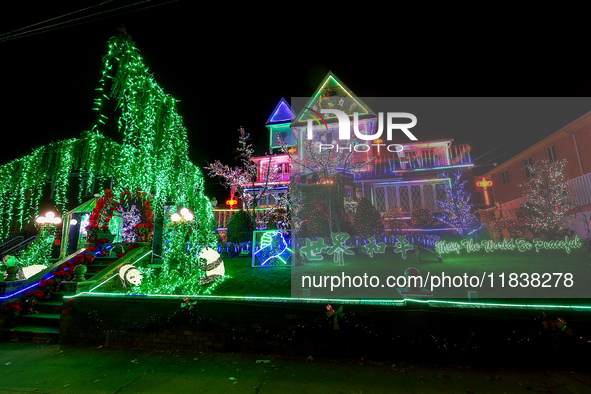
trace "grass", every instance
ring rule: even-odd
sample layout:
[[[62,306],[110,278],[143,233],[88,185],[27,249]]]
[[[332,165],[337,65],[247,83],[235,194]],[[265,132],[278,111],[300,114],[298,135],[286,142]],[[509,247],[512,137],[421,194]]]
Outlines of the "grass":
[[[288,267],[251,267],[251,257],[228,258],[224,261],[228,278],[216,287],[215,295],[291,297],[293,291],[293,296],[301,296],[303,288],[310,288],[310,297],[327,298],[402,298],[396,286],[390,287],[384,284],[388,276],[403,277],[406,269],[410,267],[418,269],[423,278],[448,276],[455,279],[457,285],[462,279],[461,285],[435,288],[433,298],[467,299],[469,290],[477,290],[479,298],[501,298],[556,299],[587,298],[590,294],[587,284],[591,273],[591,260],[584,249],[573,250],[570,254],[560,250],[536,252],[500,251],[489,253],[482,251],[471,253],[466,252],[446,254],[443,262],[439,262],[436,255],[425,251],[421,253],[422,261],[418,262],[414,252],[409,252],[406,259],[393,252],[390,245],[384,254],[376,254],[372,257],[359,251],[354,255],[344,255],[344,265],[335,264],[331,256],[325,255],[323,261],[307,262],[303,265]],[[331,292],[330,285],[345,277],[355,278],[357,285],[364,276],[368,279],[375,275],[381,283],[375,288],[363,283],[361,287],[343,288],[334,288]],[[526,283],[524,277],[518,282],[508,282],[511,274],[540,274],[540,282]],[[480,281],[484,280],[483,286],[473,286],[463,282],[463,278],[475,277]],[[569,288],[564,286],[564,273],[571,273],[575,284]],[[316,278],[318,282],[308,282],[302,287],[302,276]],[[501,277],[504,273],[504,287],[501,287]],[[316,286],[321,279],[326,286]],[[555,273],[563,274],[560,278]]]

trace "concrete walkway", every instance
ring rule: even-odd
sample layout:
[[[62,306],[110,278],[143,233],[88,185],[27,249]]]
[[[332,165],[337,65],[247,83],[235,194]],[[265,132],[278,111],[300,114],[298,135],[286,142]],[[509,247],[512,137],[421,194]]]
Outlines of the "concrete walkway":
[[[461,393],[591,393],[591,373],[579,371],[481,367],[454,365],[438,365],[379,362],[364,360],[323,360],[237,354],[207,354],[196,352],[155,352],[120,350],[103,347],[65,347],[60,345],[17,342],[0,342],[0,392],[71,393],[270,393],[288,394],[293,393],[434,393],[438,392]]]

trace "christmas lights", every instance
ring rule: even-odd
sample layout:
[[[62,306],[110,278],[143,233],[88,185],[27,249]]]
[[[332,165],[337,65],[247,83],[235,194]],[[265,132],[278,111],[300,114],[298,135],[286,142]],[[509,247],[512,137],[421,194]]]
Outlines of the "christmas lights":
[[[538,253],[545,250],[563,250],[569,255],[573,249],[581,249],[583,245],[577,234],[571,239],[567,236],[561,240],[543,240],[535,237],[531,242],[521,238],[502,239],[502,241],[486,240],[482,240],[478,242],[471,238],[463,239],[460,241],[449,241],[443,240],[435,242],[435,251],[440,254],[456,253],[459,254],[463,249],[468,253],[484,251],[490,253],[497,251],[512,251],[525,252],[534,251]]]
[[[206,223],[213,221],[213,213],[208,199],[204,194],[204,180],[200,169],[189,160],[187,133],[176,107],[176,100],[164,92],[156,82],[131,39],[124,32],[108,40],[108,52],[103,58],[104,66],[93,109],[97,111],[97,120],[91,130],[82,133],[81,137],[55,142],[38,148],[28,155],[0,166],[0,240],[8,236],[12,221],[17,222],[21,228],[39,212],[40,201],[47,193],[46,185],[51,183],[56,206],[65,213],[73,173],[84,174],[85,185],[81,182],[78,188],[78,199],[90,192],[95,182],[99,184],[112,179],[115,185],[131,190],[142,189],[154,196],[154,210],[160,213],[165,201],[174,201],[192,207],[199,219]],[[110,122],[114,124],[122,137],[120,143],[108,138],[101,131],[110,128]],[[114,103],[119,115],[117,119],[111,120],[105,115],[107,103]],[[213,230],[204,225],[201,230],[213,239]]]
[[[567,212],[575,207],[570,200],[572,196],[567,183],[565,167],[567,163],[566,159],[562,159],[554,162],[543,160],[535,163],[529,167],[532,175],[530,179],[519,186],[523,188],[523,194],[527,201],[524,205],[526,218],[534,231],[541,233],[551,238],[555,238],[563,230],[568,226],[568,221],[564,220]]]
[[[455,231],[461,234],[470,228],[476,221],[476,216],[472,210],[473,206],[470,202],[472,194],[465,190],[465,185],[467,181],[462,181],[462,172],[459,170],[453,174],[453,183],[443,183],[439,186],[445,194],[446,198],[442,200],[437,200],[437,203],[443,212],[436,218],[441,222],[445,223],[454,228]],[[447,177],[446,173],[441,173],[441,177]]]

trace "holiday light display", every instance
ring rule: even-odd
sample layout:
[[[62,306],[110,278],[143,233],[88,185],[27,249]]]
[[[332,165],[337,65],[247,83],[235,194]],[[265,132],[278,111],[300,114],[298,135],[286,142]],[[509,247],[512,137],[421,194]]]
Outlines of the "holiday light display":
[[[65,213],[73,172],[86,174],[86,187],[78,186],[78,200],[85,193],[90,193],[94,182],[100,183],[111,178],[116,185],[131,190],[143,189],[154,197],[154,209],[160,212],[165,201],[175,201],[191,207],[204,222],[209,222],[213,215],[209,201],[204,195],[204,182],[201,170],[189,160],[187,133],[176,107],[176,100],[164,92],[156,82],[131,39],[123,31],[108,41],[108,53],[103,57],[104,67],[94,109],[98,114],[96,123],[90,131],[82,133],[81,137],[60,141],[36,148],[33,152],[21,158],[0,166],[0,239],[7,237],[13,220],[21,227],[39,211],[39,204],[47,190],[45,186],[50,182],[53,186],[55,202],[60,211]],[[101,132],[109,128],[106,105],[112,102],[120,114],[111,127],[117,129],[122,137],[121,142],[115,142]],[[202,231],[212,231],[204,227]]]
[[[166,212],[163,237],[163,262],[160,270],[155,270],[151,268],[138,268],[143,277],[141,285],[133,289],[134,293],[147,294],[208,294],[215,286],[203,287],[205,275],[200,258],[200,254],[204,249],[214,247],[215,243],[207,231],[208,223],[200,222],[197,216],[187,208],[183,208],[178,212]],[[226,277],[222,276],[216,283],[220,282]]]
[[[324,237],[320,237],[313,239],[305,238],[302,245],[298,248],[298,253],[308,261],[323,261],[325,254],[333,256],[333,261],[340,265],[344,265],[344,255],[356,255],[354,248],[362,251],[372,258],[376,255],[383,255],[389,250],[396,254],[400,254],[402,259],[407,259],[409,251],[416,251],[425,245],[431,248],[437,243],[440,238],[432,238],[429,236],[422,236],[410,239],[406,236],[402,236],[392,237],[392,241],[390,245],[383,241],[388,237],[380,237],[382,241],[373,236],[367,239],[367,243],[358,244],[359,240],[349,241],[350,237],[348,233],[341,232],[339,233],[331,233],[331,243],[327,243]]]
[[[39,226],[39,231],[35,239],[27,248],[23,250],[18,258],[20,267],[25,267],[35,265],[41,265],[48,266],[53,246],[55,242],[57,233],[57,224],[61,223],[61,219],[52,212],[49,212],[44,216],[37,218],[37,222]]]
[[[380,214],[373,205],[367,198],[361,198],[356,208],[356,211],[353,218],[353,227],[359,235],[366,235],[368,236],[383,233],[384,229],[383,219]]]
[[[532,175],[530,179],[521,185],[526,202],[524,205],[529,225],[536,231],[544,234],[553,239],[561,231],[568,227],[568,221],[564,220],[567,212],[574,207],[571,201],[571,192],[568,188],[565,167],[567,163],[566,159],[562,159],[554,162],[543,160],[535,163],[529,167]]]
[[[459,254],[463,250],[469,253],[484,251],[490,253],[497,251],[512,251],[525,252],[534,251],[538,253],[545,250],[563,250],[569,255],[573,249],[581,249],[583,245],[577,234],[571,239],[567,236],[560,240],[543,240],[535,237],[532,241],[520,238],[503,239],[502,241],[497,241],[485,239],[478,242],[471,238],[467,238],[460,241],[449,241],[443,240],[435,242],[435,251],[440,254],[455,253]]]
[[[476,182],[477,186],[482,188],[483,189],[484,197],[484,202],[486,206],[490,205],[490,200],[488,190],[488,188],[492,186],[492,181],[488,180],[484,177],[483,176],[482,180]]]
[[[285,231],[275,230],[269,231],[256,231],[253,235],[253,243],[254,247],[252,265],[253,267],[276,266],[282,266],[293,265],[292,257],[291,234]]]
[[[462,181],[462,172],[458,171],[453,174],[453,182],[450,184],[446,182],[440,185],[446,197],[445,199],[437,200],[437,203],[443,212],[436,218],[440,221],[449,225],[458,233],[463,233],[471,227],[476,221],[476,215],[472,211],[473,205],[470,203],[471,195],[465,188],[466,180]],[[443,172],[440,176],[447,177]]]
[[[209,164],[206,168],[209,172],[209,176],[221,178],[225,186],[231,189],[232,200],[235,192],[242,201],[242,208],[251,218],[254,222],[256,216],[254,211],[258,206],[260,200],[267,197],[274,184],[280,180],[278,168],[271,165],[267,166],[266,173],[261,177],[262,181],[254,194],[249,191],[253,189],[259,173],[259,167],[253,160],[254,148],[250,141],[250,135],[241,127],[239,130],[239,147],[237,148],[238,156],[241,166],[232,167],[217,160]]]

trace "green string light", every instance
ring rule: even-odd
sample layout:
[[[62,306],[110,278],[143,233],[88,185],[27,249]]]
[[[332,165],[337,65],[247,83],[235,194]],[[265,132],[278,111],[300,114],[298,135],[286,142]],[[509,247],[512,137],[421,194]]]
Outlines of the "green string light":
[[[126,34],[120,34],[108,40],[108,52],[103,58],[104,66],[93,108],[98,114],[95,124],[90,131],[84,131],[80,137],[48,144],[38,148],[28,155],[0,166],[0,240],[7,238],[15,219],[21,229],[33,218],[38,215],[40,203],[50,195],[49,190],[53,190],[54,203],[60,211],[65,212],[72,186],[73,173],[85,174],[87,184],[78,183],[78,199],[80,204],[83,195],[92,191],[93,182],[101,183],[112,178],[114,185],[131,190],[142,189],[154,196],[154,212],[162,212],[165,201],[173,201],[192,208],[197,222],[210,223],[213,219],[213,212],[209,200],[204,193],[204,180],[200,169],[189,160],[187,132],[177,111],[175,99],[165,93],[155,81],[134,44]],[[112,102],[120,115],[113,121],[121,136],[121,142],[114,141],[103,133],[111,120],[105,113],[105,105]],[[208,240],[215,239],[212,229],[203,227],[201,231]]]

